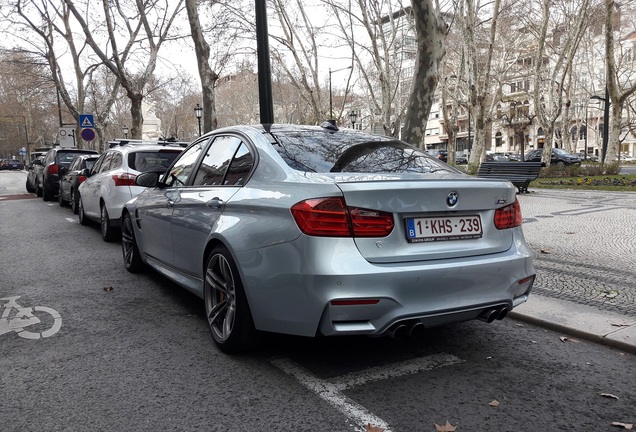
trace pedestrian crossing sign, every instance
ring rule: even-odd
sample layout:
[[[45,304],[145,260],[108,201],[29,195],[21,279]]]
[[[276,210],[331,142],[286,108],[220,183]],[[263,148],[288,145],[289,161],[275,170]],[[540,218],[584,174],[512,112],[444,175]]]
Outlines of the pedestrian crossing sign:
[[[79,119],[79,123],[81,128],[93,128],[95,127],[94,122],[94,118],[92,114],[80,114]]]

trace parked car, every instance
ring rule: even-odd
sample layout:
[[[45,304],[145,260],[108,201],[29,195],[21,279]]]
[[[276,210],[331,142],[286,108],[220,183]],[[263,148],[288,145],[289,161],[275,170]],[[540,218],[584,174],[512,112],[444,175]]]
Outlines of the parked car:
[[[559,148],[553,148],[551,152],[551,165],[561,166],[570,165],[580,165],[581,163],[579,156],[571,154]],[[541,160],[543,149],[536,149],[532,150],[525,155],[525,161],[530,162],[541,162]]]
[[[40,176],[43,168],[43,162],[46,155],[42,155],[34,159],[31,163],[27,169],[26,190],[30,193],[35,193],[36,191],[37,178],[39,173],[38,172],[39,170]]]
[[[8,160],[0,161],[0,170],[22,170],[23,166],[22,162],[16,159],[6,159]]]
[[[78,208],[79,196],[77,192],[79,185],[86,180],[86,176],[82,174],[82,170],[86,169],[90,170],[98,159],[100,157],[95,154],[82,154],[76,156],[71,163],[68,168],[61,168],[60,171],[61,178],[59,188],[58,201],[60,206],[66,206],[70,204],[74,214],[78,214]]]
[[[442,162],[447,162],[447,159],[448,151],[444,149],[430,149],[432,150],[428,150],[428,154],[435,158],[444,161]]]
[[[468,164],[468,155],[465,153],[461,151],[457,151],[456,154],[455,160],[457,165],[463,165]]]
[[[184,150],[180,145],[166,143],[160,144],[137,141],[127,140],[114,143],[112,147],[101,155],[92,168],[82,170],[81,174],[88,178],[78,188],[78,209],[79,221],[83,226],[93,221],[100,222],[102,238],[106,241],[113,241],[119,230],[121,212],[124,204],[144,189],[134,184],[135,177],[140,173],[149,171],[164,172],[171,163]]]
[[[217,345],[227,353],[253,347],[260,330],[306,336],[363,335],[389,335],[400,337],[419,333],[426,327],[480,318],[488,322],[503,318],[509,310],[526,301],[534,282],[533,253],[525,243],[521,226],[522,218],[515,187],[509,182],[466,175],[411,145],[393,138],[377,136],[324,123],[321,127],[285,125],[238,126],[215,130],[194,141],[173,163],[165,173],[149,172],[136,176],[135,185],[147,188],[124,206],[122,214],[122,249],[125,269],[135,273],[147,265],[203,298],[210,332]]]
[[[68,168],[72,160],[79,154],[98,154],[97,151],[71,148],[54,147],[48,151],[42,163],[42,169],[36,169],[36,180],[35,185],[37,197],[42,197],[44,201],[51,201],[58,194],[59,188],[59,172],[62,167]]]

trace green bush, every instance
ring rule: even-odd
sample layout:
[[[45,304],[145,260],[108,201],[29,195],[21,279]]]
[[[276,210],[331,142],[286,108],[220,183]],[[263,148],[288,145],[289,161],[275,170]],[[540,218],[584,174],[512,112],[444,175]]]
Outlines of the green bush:
[[[611,175],[615,175],[620,173],[620,162],[618,161],[612,161],[614,162],[609,162],[604,164],[604,174]]]

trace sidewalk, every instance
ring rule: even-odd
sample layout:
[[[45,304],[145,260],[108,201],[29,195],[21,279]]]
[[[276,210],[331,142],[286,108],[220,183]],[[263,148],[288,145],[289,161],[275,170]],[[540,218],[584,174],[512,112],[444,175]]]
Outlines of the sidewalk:
[[[602,311],[590,306],[582,305],[569,301],[553,299],[532,293],[528,301],[509,312],[508,317],[513,319],[530,323],[559,332],[572,337],[599,343],[636,355],[636,319],[632,319],[623,315]]]
[[[531,193],[518,195],[524,219],[524,233],[528,244],[535,254],[535,267],[537,274],[534,289],[528,301],[511,311],[509,316],[514,319],[531,323],[560,332],[565,336],[597,342],[636,355],[636,193],[592,191],[531,189]]]

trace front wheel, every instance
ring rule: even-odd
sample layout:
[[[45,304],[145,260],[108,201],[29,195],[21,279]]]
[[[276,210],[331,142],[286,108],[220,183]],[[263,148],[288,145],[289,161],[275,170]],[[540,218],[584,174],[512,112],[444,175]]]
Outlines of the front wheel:
[[[137,273],[143,270],[144,265],[143,265],[134,232],[132,217],[128,213],[123,217],[122,224],[122,250],[125,268],[132,273]]]
[[[215,248],[210,252],[205,269],[204,296],[205,310],[209,328],[213,338],[219,348],[226,353],[230,353],[242,351],[252,348],[256,344],[257,336],[250,310],[238,270],[229,252],[225,247],[220,246]]]
[[[74,189],[71,189],[71,209],[73,213],[74,214],[78,214],[79,203],[78,200],[78,193],[77,195]]]
[[[68,204],[68,202],[67,201],[63,199],[62,185],[60,181],[59,189],[58,202],[61,208],[62,207],[66,207]]]
[[[112,242],[115,238],[115,229],[113,228],[109,218],[108,212],[104,203],[101,206],[100,224],[101,226],[101,232],[103,240],[107,242]]]
[[[86,216],[84,210],[83,202],[81,196],[79,196],[78,201],[78,215],[79,223],[84,226],[89,225],[89,221]]]

